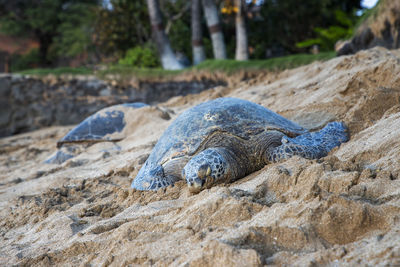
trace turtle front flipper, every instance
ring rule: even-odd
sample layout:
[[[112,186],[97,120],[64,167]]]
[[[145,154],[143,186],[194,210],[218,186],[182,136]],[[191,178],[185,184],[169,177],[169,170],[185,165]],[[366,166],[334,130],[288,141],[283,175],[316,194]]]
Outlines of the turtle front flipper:
[[[348,130],[344,123],[340,122],[332,122],[328,124],[321,130],[317,132],[312,132],[300,135],[294,138],[290,138],[286,136],[282,137],[281,145],[267,152],[266,158],[267,158],[269,162],[274,162],[289,158],[295,155],[310,159],[317,159],[326,156],[332,149],[349,140]]]
[[[140,170],[136,177],[133,181],[131,187],[140,190],[157,190],[174,184],[180,177],[174,173],[170,172],[169,168],[164,168],[160,165],[152,166],[146,162],[144,166]]]
[[[202,189],[207,188],[219,183],[226,183],[235,180],[244,176],[246,172],[246,168],[238,163],[238,159],[237,155],[228,149],[223,147],[212,147],[206,149],[195,156],[188,162],[182,171],[182,177],[187,180],[190,192],[195,193],[200,192]]]

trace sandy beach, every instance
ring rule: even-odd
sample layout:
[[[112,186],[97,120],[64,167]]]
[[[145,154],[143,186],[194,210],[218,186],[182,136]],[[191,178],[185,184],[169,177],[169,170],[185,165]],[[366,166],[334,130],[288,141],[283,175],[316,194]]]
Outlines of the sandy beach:
[[[131,128],[127,137],[115,144],[121,149],[113,149],[113,143],[98,143],[87,148],[79,155],[61,164],[45,164],[44,161],[56,152],[56,142],[75,126],[55,126],[0,139],[0,266],[43,266],[51,265],[74,266],[121,266],[125,265],[164,266],[320,266],[396,266],[400,263],[400,50],[374,48],[353,55],[340,57],[277,73],[264,74],[250,80],[209,89],[200,93],[174,97],[156,107],[141,108],[126,118]],[[298,157],[272,164],[231,184],[221,185],[191,195],[184,181],[156,192],[142,192],[130,188],[131,183],[163,132],[179,114],[191,107],[216,97],[234,97],[249,100],[266,107],[311,130],[318,130],[331,121],[344,121],[350,129],[350,140],[317,161]]]

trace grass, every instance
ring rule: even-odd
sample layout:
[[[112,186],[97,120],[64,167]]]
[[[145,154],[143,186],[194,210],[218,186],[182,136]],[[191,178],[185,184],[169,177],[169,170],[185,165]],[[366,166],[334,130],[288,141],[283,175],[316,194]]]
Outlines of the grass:
[[[128,77],[145,78],[168,77],[177,75],[187,70],[188,69],[182,70],[165,70],[161,68],[137,68],[129,66],[119,65],[112,65],[107,67],[107,69],[99,71],[95,75],[101,78],[104,78],[109,75],[116,75],[120,77]]]
[[[227,59],[228,60],[207,60],[196,66],[190,67],[186,69],[176,71],[164,70],[160,68],[144,69],[137,68],[119,65],[114,65],[110,66],[106,69],[95,72],[85,67],[74,68],[62,67],[64,68],[44,69],[32,69],[19,72],[20,74],[24,74],[42,76],[52,74],[57,76],[62,74],[83,75],[87,75],[94,74],[99,77],[103,78],[115,75],[121,78],[132,77],[139,78],[159,78],[172,77],[182,73],[192,73],[198,71],[223,72],[229,75],[232,75],[240,71],[250,71],[248,72],[266,71],[273,70],[271,71],[289,69],[312,63],[315,61],[324,61],[335,57],[335,52],[323,52],[315,55],[307,54],[298,54],[263,60],[257,60],[239,61]]]
[[[336,56],[335,52],[331,51],[332,52],[323,52],[315,55],[307,54],[299,54],[263,60],[258,60],[238,61],[229,59],[225,60],[207,60],[196,66],[190,67],[184,70],[172,71],[154,68],[155,69],[142,69],[118,65],[111,66],[107,69],[97,73],[98,76],[103,78],[109,75],[118,75],[121,77],[126,77],[133,76],[137,78],[143,78],[168,77],[175,76],[182,73],[191,73],[198,71],[223,72],[229,75],[232,75],[240,71],[247,71],[251,72],[289,69],[312,63],[315,61],[323,61],[328,60]]]
[[[88,75],[93,74],[93,71],[88,68],[84,67],[79,67],[75,68],[69,67],[58,67],[60,68],[43,69],[39,68],[35,69],[30,69],[22,71],[17,72],[17,73],[25,75],[34,75],[38,76],[55,75],[57,76],[66,74],[79,75]]]
[[[334,51],[330,52],[323,52],[315,55],[307,54],[298,54],[262,60],[237,61],[235,60],[207,60],[194,67],[190,68],[193,70],[199,70],[222,71],[231,74],[241,70],[255,71],[272,70],[281,70],[294,68],[314,62],[319,60],[321,61],[328,60],[336,56]]]

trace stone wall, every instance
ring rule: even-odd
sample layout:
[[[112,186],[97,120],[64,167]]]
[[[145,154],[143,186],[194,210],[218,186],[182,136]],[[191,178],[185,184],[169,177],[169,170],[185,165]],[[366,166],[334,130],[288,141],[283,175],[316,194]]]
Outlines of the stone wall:
[[[77,124],[89,115],[104,107],[116,104],[131,102],[143,102],[151,104],[162,102],[176,95],[185,95],[198,92],[225,83],[221,81],[194,81],[142,82],[136,87],[111,84],[93,77],[75,78],[35,78],[25,76],[0,74],[0,137],[6,136],[38,129],[45,126]]]

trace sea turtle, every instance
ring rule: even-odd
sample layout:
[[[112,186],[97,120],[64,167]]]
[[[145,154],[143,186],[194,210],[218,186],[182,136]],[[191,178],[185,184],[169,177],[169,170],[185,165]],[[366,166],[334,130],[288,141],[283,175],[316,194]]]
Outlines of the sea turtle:
[[[138,173],[131,186],[139,190],[155,190],[171,185],[180,178],[186,179],[190,192],[197,192],[218,183],[227,183],[243,177],[248,174],[260,169],[267,163],[279,161],[297,155],[311,159],[323,157],[333,148],[348,140],[348,131],[343,122],[331,122],[318,132],[310,132],[299,125],[258,104],[235,98],[220,98],[200,104],[185,111],[168,127],[153,149],[150,155]]]
[[[98,142],[114,142],[119,141],[125,138],[129,132],[127,117],[129,117],[130,113],[134,113],[136,109],[148,106],[147,104],[139,102],[135,102],[133,103],[128,103],[116,105],[104,108],[87,118],[69,132],[61,139],[57,143],[58,150],[55,154],[45,161],[45,163],[54,163],[59,164],[79,154],[81,149]],[[115,148],[118,149],[117,145]]]

